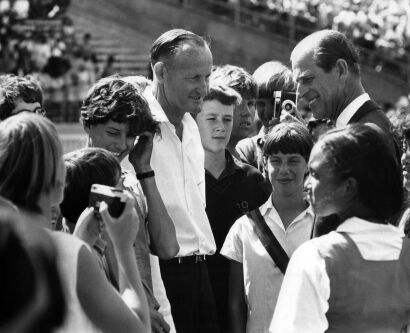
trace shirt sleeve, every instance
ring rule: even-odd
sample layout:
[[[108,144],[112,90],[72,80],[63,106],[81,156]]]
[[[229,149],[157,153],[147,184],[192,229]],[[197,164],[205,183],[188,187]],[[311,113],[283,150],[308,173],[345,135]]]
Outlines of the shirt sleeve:
[[[287,269],[279,295],[277,303],[270,327],[269,332],[294,333],[316,333],[325,332],[329,326],[325,315],[329,308],[328,301],[330,294],[330,282],[327,274],[324,260],[320,255],[314,243],[309,241],[298,248],[292,256]]]
[[[229,231],[227,235],[224,243],[220,251],[222,255],[231,260],[234,260],[238,262],[243,263],[243,251],[242,228],[242,217],[233,224]]]

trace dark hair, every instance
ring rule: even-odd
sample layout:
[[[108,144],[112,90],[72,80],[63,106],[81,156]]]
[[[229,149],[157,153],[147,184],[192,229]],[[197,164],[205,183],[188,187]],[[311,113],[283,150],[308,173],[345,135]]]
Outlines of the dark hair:
[[[258,86],[254,78],[244,69],[240,67],[231,65],[226,65],[222,66],[218,66],[214,67],[210,77],[210,84],[217,85],[225,85],[233,89],[238,92],[243,99],[247,95],[251,97],[256,99],[258,96]]]
[[[121,167],[116,157],[110,152],[101,148],[83,148],[64,155],[64,159],[66,167],[66,183],[64,191],[64,199],[60,206],[61,213],[69,222],[76,223],[80,215],[88,205],[89,197],[92,184],[100,184],[114,187],[117,182],[117,178],[121,173]]]
[[[278,61],[270,61],[263,64],[256,69],[253,75],[258,87],[258,98],[273,98],[274,91],[278,91],[282,90],[289,91],[296,91],[296,84],[293,78],[292,72],[289,68]]]
[[[26,237],[20,233],[13,223],[19,222],[4,217],[3,212],[10,210],[1,198],[0,203],[1,212],[0,217],[0,264],[2,268],[2,273],[0,277],[0,282],[3,287],[0,292],[0,330],[8,330],[13,331],[13,327],[21,325],[23,320],[24,332],[52,332],[63,323],[66,311],[66,304],[60,277],[58,271],[54,245],[49,235],[39,228],[30,229],[30,234]],[[16,210],[14,219],[21,218]],[[28,315],[27,312],[35,312]]]
[[[16,106],[17,100],[20,99],[27,103],[34,103],[38,102],[41,106],[43,103],[43,93],[39,82],[33,77],[29,75],[22,77],[17,76],[13,74],[7,74],[5,75],[0,75],[0,120],[3,120],[9,117],[12,113]]]
[[[54,124],[46,118],[32,113],[22,113],[6,119],[0,123],[0,194],[11,201],[16,205],[35,212],[42,212],[38,204],[42,193],[47,193],[58,183],[57,175],[57,171],[62,155],[62,147]]]
[[[176,53],[179,46],[184,42],[193,43],[198,46],[207,46],[208,44],[205,39],[198,35],[190,31],[182,29],[173,29],[164,33],[156,39],[152,45],[150,52],[151,65],[155,65],[162,57],[168,57]]]
[[[210,86],[208,94],[204,97],[204,102],[207,101],[216,100],[220,102],[221,104],[226,105],[238,105],[240,104],[242,99],[240,95],[233,89],[226,86],[220,85],[215,85],[217,86],[211,85],[213,86]]]
[[[136,89],[134,85],[122,79],[120,76],[115,75],[101,79],[91,87],[85,99],[81,108],[81,121],[87,127],[98,124],[103,124],[110,120],[121,123],[128,123],[129,127],[130,135],[137,136],[142,132],[147,131],[154,133],[159,131],[159,123],[153,119],[149,106],[147,102],[140,92]]]
[[[305,126],[297,123],[281,123],[271,128],[267,135],[265,142],[262,147],[263,155],[268,156],[280,152],[284,154],[300,154],[308,162],[313,145],[313,138]]]
[[[343,129],[332,130],[320,138],[318,142],[332,169],[334,177],[340,181],[352,177],[357,181],[358,187],[358,196],[362,203],[375,214],[377,218],[387,219],[391,217],[399,211],[403,200],[403,191],[401,173],[394,154],[390,149],[387,136],[376,126],[360,124],[350,125]]]
[[[313,49],[313,61],[318,67],[322,68],[325,72],[329,72],[335,65],[338,59],[342,59],[345,60],[351,73],[357,76],[360,76],[359,56],[358,52],[351,41],[342,33],[335,30],[320,30],[308,36],[297,45],[291,56],[293,60],[293,53],[296,50],[306,52],[306,49]]]

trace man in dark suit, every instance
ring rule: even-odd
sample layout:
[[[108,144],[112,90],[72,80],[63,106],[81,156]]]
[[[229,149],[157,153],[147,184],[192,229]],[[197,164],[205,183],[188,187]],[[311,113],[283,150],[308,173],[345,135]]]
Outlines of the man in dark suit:
[[[334,30],[321,30],[308,36],[298,43],[291,53],[291,60],[293,76],[297,83],[297,89],[299,101],[308,104],[316,119],[330,118],[338,128],[354,123],[374,124],[387,134],[386,139],[390,142],[392,150],[398,157],[398,166],[400,162],[400,154],[391,132],[391,124],[386,115],[376,103],[370,99],[369,95],[364,90],[361,80],[358,54],[353,45],[344,34]],[[330,216],[325,219],[315,222],[314,237],[324,234],[336,229],[340,222],[337,216]]]
[[[386,132],[390,133],[390,122],[382,110],[373,102],[365,91],[361,82],[358,54],[353,45],[344,34],[334,30],[322,30],[309,35],[296,45],[291,55],[292,71],[298,86],[299,100],[303,100],[308,104],[316,119],[328,118],[335,122],[336,127],[343,127],[350,123],[374,123]]]

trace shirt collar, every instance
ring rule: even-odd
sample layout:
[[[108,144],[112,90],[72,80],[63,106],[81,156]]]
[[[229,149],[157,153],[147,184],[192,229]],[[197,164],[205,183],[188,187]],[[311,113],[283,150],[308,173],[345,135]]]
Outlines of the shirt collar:
[[[337,128],[344,127],[348,124],[349,121],[360,107],[367,101],[371,99],[367,93],[363,93],[363,94],[359,96],[355,99],[341,112],[336,121],[336,126]]]
[[[272,211],[272,209],[276,211],[276,209],[273,204],[272,199],[272,194],[267,201],[259,208],[262,216],[268,215],[271,209]],[[297,220],[303,216],[307,214],[312,216],[313,218],[314,216],[313,207],[310,205],[296,217],[295,220]]]
[[[370,222],[360,218],[356,217],[351,217],[343,222],[339,227],[337,227],[336,231],[341,232],[345,232],[351,234],[355,234],[370,233],[375,231],[390,230],[397,233],[397,227],[390,224],[382,224]]]

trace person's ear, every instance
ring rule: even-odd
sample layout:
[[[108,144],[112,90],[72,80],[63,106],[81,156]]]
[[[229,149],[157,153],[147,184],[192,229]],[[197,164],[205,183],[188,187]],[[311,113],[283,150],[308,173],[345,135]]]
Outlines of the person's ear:
[[[263,175],[265,179],[268,179],[268,156],[264,155],[262,156],[263,170]]]
[[[85,132],[89,135],[90,135],[90,127],[88,126],[84,123],[82,123],[83,128]]]
[[[345,81],[349,72],[348,64],[347,64],[346,60],[342,59],[338,59],[336,62],[335,66],[336,72],[337,73],[339,78]]]
[[[352,177],[350,177],[346,179],[343,186],[344,188],[344,194],[346,197],[347,198],[356,198],[356,197],[358,193],[358,184],[356,179]]]
[[[164,63],[165,62],[159,61],[153,67],[153,72],[155,76],[160,83],[163,83],[165,79],[167,73],[167,69]]]

